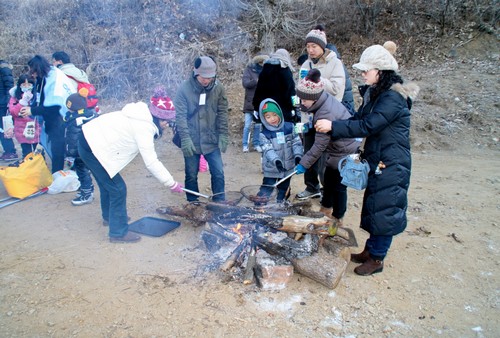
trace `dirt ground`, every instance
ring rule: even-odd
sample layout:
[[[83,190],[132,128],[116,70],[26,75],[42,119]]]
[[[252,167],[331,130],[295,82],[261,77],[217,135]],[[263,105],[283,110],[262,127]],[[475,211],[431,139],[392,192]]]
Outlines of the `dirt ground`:
[[[284,290],[266,291],[229,280],[209,267],[210,257],[200,239],[201,229],[180,218],[182,226],[161,238],[145,237],[137,244],[113,244],[108,242],[107,229],[102,226],[98,198],[90,205],[75,207],[70,204],[73,194],[46,195],[0,209],[0,337],[372,337],[498,337],[500,333],[500,237],[499,226],[500,160],[498,149],[498,62],[469,62],[450,62],[434,68],[422,67],[406,73],[422,85],[421,101],[416,103],[413,113],[413,168],[409,195],[408,226],[405,232],[395,238],[382,273],[367,277],[355,276],[351,262],[337,289],[331,290],[297,273]],[[155,213],[156,207],[184,204],[185,199],[163,188],[147,171],[139,156],[122,173],[127,183],[129,216],[134,220],[146,216],[163,217]],[[233,137],[233,144],[224,156],[227,191],[261,181],[259,153],[242,154],[239,137]],[[183,161],[180,151],[171,144],[168,134],[156,144],[159,156],[177,180],[183,181]],[[348,211],[344,222],[354,230],[361,245],[368,235],[358,227],[362,193],[349,189]],[[201,191],[209,193],[209,173],[200,173]],[[238,131],[241,115],[236,107],[232,111],[232,128]],[[293,194],[303,190],[302,177],[294,177],[292,183]],[[1,186],[0,197],[6,195]]]

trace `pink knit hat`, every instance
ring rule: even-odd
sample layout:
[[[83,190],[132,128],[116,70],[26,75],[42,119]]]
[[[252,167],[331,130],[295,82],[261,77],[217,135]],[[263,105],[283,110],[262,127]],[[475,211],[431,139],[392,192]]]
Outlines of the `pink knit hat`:
[[[150,106],[149,108],[152,115],[160,119],[165,120],[171,120],[175,119],[175,108],[173,103],[171,99],[166,95],[166,89],[162,86],[158,86],[154,91],[154,93],[150,100]]]

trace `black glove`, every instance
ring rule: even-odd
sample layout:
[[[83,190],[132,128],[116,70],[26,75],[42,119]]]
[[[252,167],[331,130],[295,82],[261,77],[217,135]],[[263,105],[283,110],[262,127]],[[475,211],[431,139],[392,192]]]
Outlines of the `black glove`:
[[[285,172],[286,171],[284,167],[283,166],[283,162],[282,164],[281,160],[276,160],[275,164],[276,166],[276,167],[280,173],[283,172]]]
[[[295,165],[298,165],[300,163],[301,159],[302,158],[298,156],[296,157],[295,158]]]

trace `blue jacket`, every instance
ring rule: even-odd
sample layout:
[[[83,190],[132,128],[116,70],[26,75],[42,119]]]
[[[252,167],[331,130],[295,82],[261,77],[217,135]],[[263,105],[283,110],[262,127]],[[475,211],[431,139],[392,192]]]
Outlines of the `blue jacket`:
[[[259,141],[262,148],[262,169],[265,177],[276,178],[282,178],[292,173],[296,165],[300,160],[303,154],[303,147],[299,136],[294,132],[294,124],[291,122],[285,122],[280,107],[281,120],[278,126],[271,126],[264,118],[262,111],[262,107],[268,102],[274,102],[279,106],[276,101],[270,99],[266,99],[261,102],[259,109],[259,115],[263,126],[259,137]],[[282,162],[285,172],[280,172],[277,168],[275,163],[279,160]]]

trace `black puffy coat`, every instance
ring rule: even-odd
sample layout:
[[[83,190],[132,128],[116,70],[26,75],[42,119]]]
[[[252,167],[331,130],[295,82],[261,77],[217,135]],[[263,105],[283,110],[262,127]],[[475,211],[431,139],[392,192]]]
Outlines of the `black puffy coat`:
[[[95,111],[92,109],[85,109],[79,112],[74,112],[68,111],[64,120],[66,123],[66,156],[75,157],[79,157],[78,148],[78,140],[82,131],[82,125],[86,122],[95,117]]]
[[[288,67],[282,68],[279,62],[274,64],[269,61],[264,64],[261,74],[260,73],[253,101],[254,110],[258,111],[261,102],[265,99],[270,98],[276,101],[281,108],[286,122],[294,122],[292,112],[294,108],[291,97],[296,95],[295,84],[291,70]]]
[[[368,162],[370,166],[368,185],[364,194],[361,218],[361,228],[374,235],[395,235],[402,232],[406,228],[407,192],[409,187],[411,170],[410,135],[410,121],[411,97],[415,96],[418,91],[417,85],[410,85],[394,84],[391,89],[381,93],[377,98],[369,102],[364,102],[357,114],[349,120],[343,121],[333,121],[332,126],[332,137],[366,137],[363,156]],[[376,174],[376,169],[380,161],[385,164],[385,168],[381,169],[381,174]],[[369,86],[361,86],[359,94],[364,95]]]

